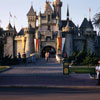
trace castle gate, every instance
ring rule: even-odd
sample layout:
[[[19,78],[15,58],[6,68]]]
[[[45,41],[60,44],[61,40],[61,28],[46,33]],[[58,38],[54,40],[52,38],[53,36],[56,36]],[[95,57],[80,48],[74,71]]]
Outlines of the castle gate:
[[[44,59],[45,55],[45,53],[48,52],[50,53],[50,58],[54,58],[56,54],[56,51],[54,47],[50,46],[45,46],[42,50],[41,55]]]
[[[40,47],[41,51],[41,57],[45,57],[45,53],[47,52],[51,53],[50,54],[51,59],[53,57],[55,57],[56,53],[56,44],[53,40],[52,42],[42,42],[41,45],[41,49]]]

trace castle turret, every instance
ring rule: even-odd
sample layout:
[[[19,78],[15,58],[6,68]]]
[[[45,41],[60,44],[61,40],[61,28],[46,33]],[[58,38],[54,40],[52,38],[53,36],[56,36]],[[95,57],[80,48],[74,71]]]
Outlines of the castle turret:
[[[28,24],[29,28],[31,25],[32,28],[36,28],[36,13],[33,8],[33,7],[32,5],[28,13],[27,12]]]
[[[5,32],[4,30],[3,38],[4,38],[6,42],[4,44],[4,56],[8,56],[8,55],[12,57],[13,58],[15,56],[14,51],[15,51],[14,44],[14,38],[15,34],[14,29],[9,21],[8,27],[7,25]],[[8,50],[8,48],[9,48],[9,49]]]
[[[53,2],[54,10],[55,14],[59,16],[59,17],[61,21],[61,10],[62,4],[61,0],[56,0]]]
[[[24,31],[26,40],[25,47],[26,56],[29,57],[30,55],[30,54],[34,53],[34,29],[30,27],[29,28],[25,28]]]
[[[64,53],[68,54],[66,55],[69,56],[72,54],[73,50],[73,38],[72,31],[72,27],[69,26],[69,6],[67,6],[67,23],[65,27],[64,26],[63,31],[65,34],[65,40],[64,49]]]
[[[6,30],[12,30],[13,28],[10,22],[6,28]]]

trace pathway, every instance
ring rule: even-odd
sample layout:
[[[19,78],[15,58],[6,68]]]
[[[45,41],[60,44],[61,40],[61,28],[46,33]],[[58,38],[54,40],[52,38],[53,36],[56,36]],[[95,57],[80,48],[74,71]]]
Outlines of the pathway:
[[[62,65],[57,63],[55,60],[56,59],[50,59],[49,62],[47,62],[43,59],[39,59],[41,60],[38,60],[36,64],[27,64],[26,66],[24,65],[19,65],[13,66],[7,71],[0,73],[0,86],[9,86],[7,85],[12,86],[96,86],[97,82],[97,80],[91,79],[89,74],[77,74],[63,75],[63,67]]]

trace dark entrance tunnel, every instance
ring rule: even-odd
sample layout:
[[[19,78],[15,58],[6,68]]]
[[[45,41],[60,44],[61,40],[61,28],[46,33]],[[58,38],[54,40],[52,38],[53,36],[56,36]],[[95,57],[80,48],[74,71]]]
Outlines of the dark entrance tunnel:
[[[49,52],[50,56],[50,58],[55,58],[56,52],[55,48],[51,46],[48,46],[44,47],[41,53],[41,57],[45,58],[43,57],[45,57],[45,53],[48,52]]]

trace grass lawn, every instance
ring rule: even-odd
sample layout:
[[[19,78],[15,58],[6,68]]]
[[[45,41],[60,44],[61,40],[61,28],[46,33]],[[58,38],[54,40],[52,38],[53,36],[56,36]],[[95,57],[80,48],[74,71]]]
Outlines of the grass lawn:
[[[9,66],[0,66],[0,71],[4,70],[9,68]]]
[[[69,68],[70,73],[71,72],[80,73],[86,73],[95,74],[96,72],[95,73],[95,68],[85,68],[81,67],[83,68]]]

